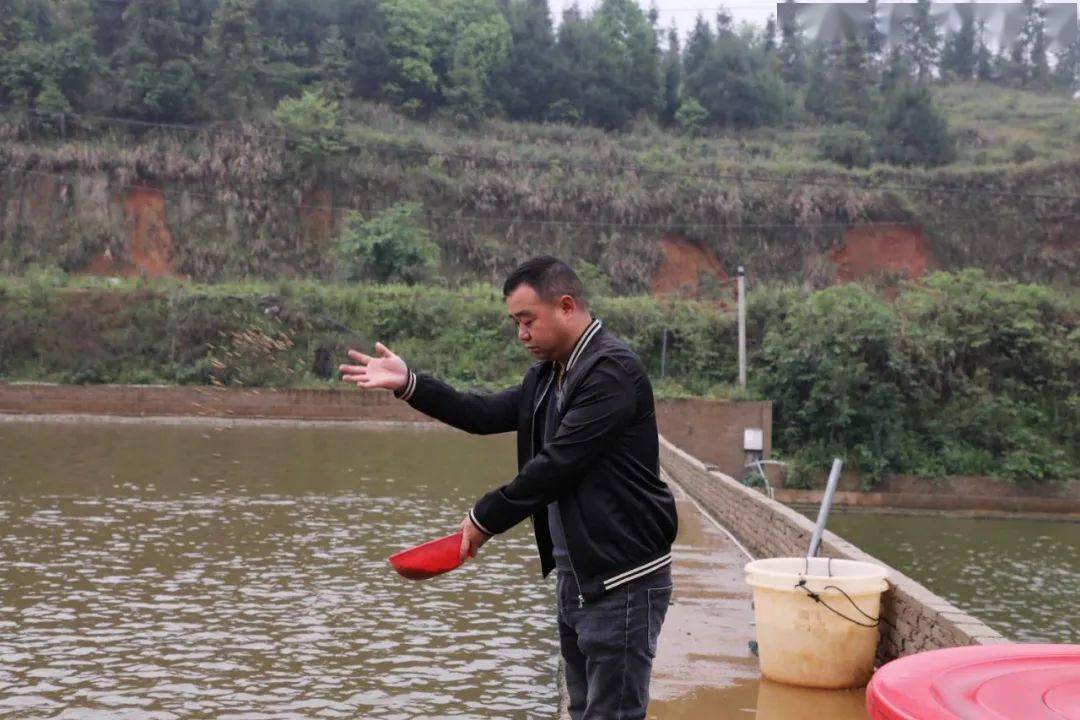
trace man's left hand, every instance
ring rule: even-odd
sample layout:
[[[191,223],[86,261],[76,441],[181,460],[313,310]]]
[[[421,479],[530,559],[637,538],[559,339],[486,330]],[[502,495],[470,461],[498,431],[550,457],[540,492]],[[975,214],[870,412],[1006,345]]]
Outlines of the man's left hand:
[[[461,522],[462,540],[459,553],[459,558],[463,563],[469,558],[475,557],[480,548],[490,537],[477,528],[468,515]]]

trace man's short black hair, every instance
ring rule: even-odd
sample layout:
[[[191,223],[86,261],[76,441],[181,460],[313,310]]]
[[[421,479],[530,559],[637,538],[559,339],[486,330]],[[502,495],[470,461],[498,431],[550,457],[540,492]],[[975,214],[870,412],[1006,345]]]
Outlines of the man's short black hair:
[[[546,302],[552,302],[564,295],[569,295],[585,310],[588,306],[581,280],[568,264],[552,256],[539,256],[526,261],[517,267],[507,278],[503,287],[504,298],[510,296],[521,284],[530,287]]]

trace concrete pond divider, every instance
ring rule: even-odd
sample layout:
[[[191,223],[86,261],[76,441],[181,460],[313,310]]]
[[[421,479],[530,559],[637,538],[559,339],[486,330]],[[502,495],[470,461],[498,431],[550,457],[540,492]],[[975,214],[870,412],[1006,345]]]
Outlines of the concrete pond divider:
[[[878,664],[920,651],[959,646],[1006,643],[1008,639],[976,618],[964,612],[896,569],[866,553],[826,529],[819,552],[822,557],[869,563],[887,568],[889,587],[881,597],[876,660]],[[661,437],[661,465],[671,478],[738,540],[756,558],[799,557],[805,555],[815,524],[805,516],[722,473],[710,470],[700,461]]]

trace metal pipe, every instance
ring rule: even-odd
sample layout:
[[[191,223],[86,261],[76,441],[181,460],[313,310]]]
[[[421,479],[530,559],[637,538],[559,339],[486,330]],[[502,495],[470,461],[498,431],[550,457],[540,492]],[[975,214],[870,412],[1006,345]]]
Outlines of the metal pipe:
[[[816,556],[819,549],[820,543],[826,524],[835,491],[838,484],[843,464],[841,459],[835,458],[832,465],[825,492],[820,506],[816,524],[809,546],[807,556],[811,558]]]
[[[746,355],[746,311],[745,288],[745,269],[742,265],[737,270],[738,306],[738,358],[739,386],[742,390],[746,390],[747,378]]]
[[[668,331],[665,326],[662,333],[662,342],[660,364],[660,376],[662,379],[666,377],[666,359],[668,335]]]

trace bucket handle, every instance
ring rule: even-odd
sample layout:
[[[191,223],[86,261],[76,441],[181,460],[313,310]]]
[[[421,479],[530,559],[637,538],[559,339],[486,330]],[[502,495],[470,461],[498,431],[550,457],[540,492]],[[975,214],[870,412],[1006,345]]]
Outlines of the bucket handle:
[[[806,585],[806,579],[802,578],[795,586],[795,588],[804,590],[811,599],[842,618],[862,627],[871,628],[879,627],[880,617],[874,617],[864,612],[844,590],[834,585],[825,586],[824,590],[834,589],[841,593],[849,602],[862,616],[871,621],[868,623],[852,618],[829,605],[826,601],[822,599],[820,594],[809,589]]]
[[[832,578],[831,566],[831,562],[833,558],[830,556],[826,558],[827,577]],[[810,575],[809,566],[810,556],[804,557],[804,571],[803,575]]]

